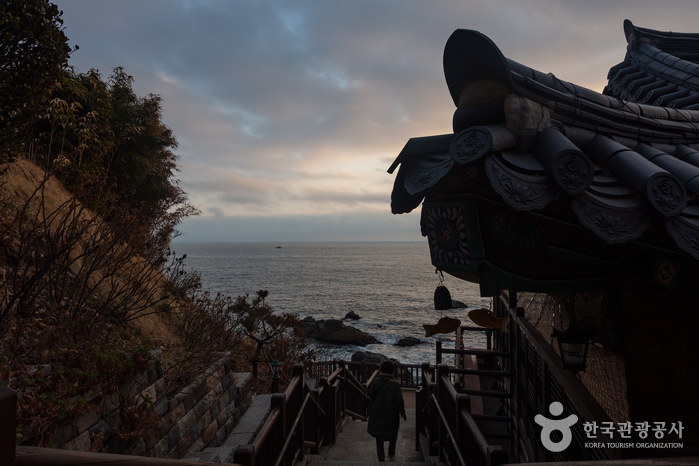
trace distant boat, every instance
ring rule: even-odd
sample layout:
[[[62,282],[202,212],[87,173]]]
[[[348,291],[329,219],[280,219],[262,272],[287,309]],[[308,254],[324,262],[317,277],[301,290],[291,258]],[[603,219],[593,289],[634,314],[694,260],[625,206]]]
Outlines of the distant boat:
[[[277,249],[281,249],[283,247],[281,246],[276,246]]]

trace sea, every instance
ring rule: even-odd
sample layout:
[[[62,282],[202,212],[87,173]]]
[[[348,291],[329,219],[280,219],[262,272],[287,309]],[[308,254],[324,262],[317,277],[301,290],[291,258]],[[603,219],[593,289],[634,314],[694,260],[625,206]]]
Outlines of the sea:
[[[203,288],[213,293],[220,292],[235,296],[247,294],[253,296],[259,290],[268,290],[269,295],[266,301],[277,313],[286,312],[295,313],[302,319],[308,316],[318,319],[343,319],[348,312],[353,311],[360,316],[360,320],[348,320],[344,322],[372,335],[382,343],[365,346],[319,344],[325,358],[349,360],[356,351],[369,351],[383,354],[405,364],[436,363],[436,341],[442,340],[444,347],[454,348],[455,334],[426,337],[423,324],[436,324],[442,316],[460,319],[463,324],[472,324],[466,313],[473,308],[491,308],[491,298],[480,298],[478,286],[445,274],[443,284],[449,289],[452,299],[465,304],[467,308],[440,311],[434,309],[434,292],[441,279],[431,262],[427,242],[269,243],[196,243],[178,242],[173,245],[177,257],[186,254],[185,267],[200,271]],[[485,335],[481,332],[465,332],[464,345],[485,349]],[[418,338],[423,342],[413,347],[401,347],[394,345],[398,340],[410,336]]]

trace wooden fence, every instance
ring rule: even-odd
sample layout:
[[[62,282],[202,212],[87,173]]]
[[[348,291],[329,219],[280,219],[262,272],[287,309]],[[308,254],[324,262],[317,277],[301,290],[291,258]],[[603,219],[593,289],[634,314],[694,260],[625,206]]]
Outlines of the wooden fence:
[[[323,377],[327,377],[343,365],[360,383],[366,383],[374,372],[379,368],[379,364],[365,361],[360,362],[334,361],[327,361],[313,362],[306,366],[305,371],[305,376],[317,380]],[[421,364],[409,364],[395,363],[396,369],[395,374],[396,378],[403,388],[416,388],[420,385],[422,366]]]
[[[450,371],[456,370],[445,365],[438,365],[434,370],[425,365],[422,371],[422,383],[416,394],[416,429],[418,434],[424,434],[427,438],[430,456],[439,456],[441,460],[451,465],[468,466],[498,466],[508,463],[508,454],[498,445],[489,444],[481,432],[471,412],[469,395],[465,393],[458,393],[453,384]],[[416,438],[416,449],[420,439]]]

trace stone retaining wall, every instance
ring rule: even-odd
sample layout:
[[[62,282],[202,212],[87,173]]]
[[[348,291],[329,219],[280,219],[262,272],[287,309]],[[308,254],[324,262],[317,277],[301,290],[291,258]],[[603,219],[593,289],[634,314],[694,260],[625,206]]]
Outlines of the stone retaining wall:
[[[99,386],[83,397],[88,404],[103,395],[97,407],[73,422],[60,425],[54,437],[55,446],[74,450],[89,451],[98,437],[107,452],[154,457],[181,458],[188,451],[198,451],[206,447],[214,447],[222,444],[251,402],[250,386],[251,378],[250,373],[233,373],[229,353],[221,353],[218,360],[205,372],[174,396],[168,396],[165,390],[165,381],[162,377],[161,358],[161,350],[151,351],[154,362],[145,372],[122,384],[117,392],[104,396]],[[161,421],[156,433],[146,438],[132,439],[128,442],[116,435],[114,427],[122,424],[119,394],[128,394],[133,400],[153,402]],[[40,370],[51,372],[50,366],[43,366]]]

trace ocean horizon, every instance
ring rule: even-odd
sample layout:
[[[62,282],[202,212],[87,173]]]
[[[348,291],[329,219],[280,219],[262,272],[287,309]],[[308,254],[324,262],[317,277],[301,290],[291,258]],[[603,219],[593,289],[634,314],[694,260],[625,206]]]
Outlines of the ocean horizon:
[[[382,343],[362,347],[351,345],[327,345],[326,352],[331,358],[349,359],[356,350],[376,352],[409,364],[435,363],[436,342],[441,340],[446,347],[454,347],[454,334],[425,337],[424,324],[435,324],[442,316],[460,319],[463,324],[469,323],[468,310],[492,305],[490,298],[480,298],[478,286],[445,274],[444,283],[450,291],[452,299],[466,304],[468,308],[445,311],[434,311],[433,295],[440,279],[431,263],[427,242],[411,241],[243,242],[195,242],[175,241],[171,247],[177,256],[187,255],[185,262],[187,268],[198,270],[201,274],[203,289],[214,293],[219,292],[233,296],[252,295],[259,290],[269,290],[266,302],[278,312],[296,313],[301,319],[310,316],[316,319],[341,319],[352,310],[362,318],[358,321],[346,320],[346,324],[371,334]],[[485,348],[485,336],[479,332],[467,332],[465,345]],[[402,337],[418,337],[423,343],[412,347],[399,347],[394,344]]]

